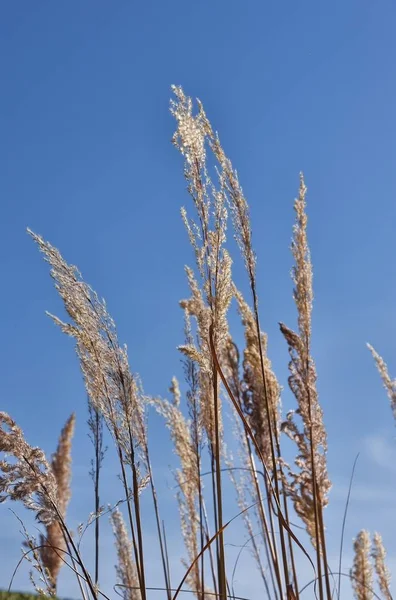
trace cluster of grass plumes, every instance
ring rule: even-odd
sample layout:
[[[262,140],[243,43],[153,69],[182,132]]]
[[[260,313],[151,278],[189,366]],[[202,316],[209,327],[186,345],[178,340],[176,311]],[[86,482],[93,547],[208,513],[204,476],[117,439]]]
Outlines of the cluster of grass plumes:
[[[32,448],[10,416],[0,412],[0,451],[6,454],[0,465],[0,500],[18,500],[35,513],[44,530],[38,543],[26,532],[25,555],[39,574],[39,592],[54,596],[60,567],[66,563],[77,578],[83,599],[106,597],[101,588],[100,563],[100,519],[110,512],[117,554],[115,590],[127,600],[146,600],[151,585],[161,586],[168,600],[174,600],[187,589],[199,600],[235,598],[226,542],[228,523],[224,518],[224,488],[226,475],[235,487],[235,516],[242,519],[263,587],[256,593],[272,600],[299,600],[304,586],[296,560],[297,552],[312,569],[312,584],[307,594],[322,600],[340,597],[341,573],[335,578],[336,567],[329,564],[325,515],[331,485],[327,468],[327,436],[316,384],[317,376],[311,341],[313,297],[313,273],[307,235],[306,186],[301,174],[299,193],[294,205],[296,217],[292,242],[294,298],[297,314],[297,329],[279,324],[289,352],[289,386],[295,398],[295,408],[282,415],[282,389],[271,364],[269,339],[261,326],[263,319],[259,309],[256,260],[248,204],[235,171],[199,102],[196,114],[192,100],[177,86],[170,110],[177,123],[173,143],[184,158],[184,172],[195,216],[182,208],[182,217],[194,252],[196,267],[185,267],[190,296],[179,303],[184,315],[184,339],[179,348],[183,360],[185,381],[182,386],[172,377],[169,400],[145,395],[139,376],[131,370],[126,347],[120,344],[114,322],[106,306],[73,265],[68,264],[58,250],[40,236],[29,232],[51,267],[51,274],[69,319],[66,323],[51,315],[52,319],[75,343],[88,398],[88,427],[94,450],[91,472],[94,491],[94,509],[86,527],[95,522],[94,573],[88,571],[75,536],[67,525],[66,510],[70,497],[70,451],[75,417],[71,417],[62,432],[57,452],[50,463],[40,449]],[[185,548],[183,579],[175,584],[166,543],[166,524],[162,522],[149,451],[148,410],[156,409],[170,433],[178,465],[175,474],[181,533]],[[355,558],[349,578],[357,600],[368,600],[375,596],[390,600],[390,578],[381,537],[360,532],[354,544]],[[103,433],[105,426],[113,438],[123,496],[118,505],[105,511],[100,503],[105,491],[100,486],[104,458]],[[152,555],[151,545],[148,554],[142,503],[150,502],[154,511],[162,571],[162,583],[147,581],[146,567]],[[227,237],[229,228],[236,239],[246,268],[249,296],[245,299],[234,281]],[[393,408],[396,413],[396,388],[381,357],[371,348]],[[228,317],[234,301],[244,330],[244,347],[239,349],[232,336]],[[234,463],[226,443],[225,412],[232,416],[239,463]],[[295,452],[294,467],[285,460],[283,449],[286,436],[292,441]],[[307,542],[302,542],[301,531],[305,529]],[[374,591],[374,574],[378,592]]]

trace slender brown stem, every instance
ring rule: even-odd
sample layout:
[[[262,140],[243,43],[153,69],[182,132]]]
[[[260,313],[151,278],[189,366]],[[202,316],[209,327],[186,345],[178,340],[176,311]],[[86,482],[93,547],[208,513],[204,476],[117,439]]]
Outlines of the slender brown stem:
[[[327,548],[326,543],[324,523],[323,516],[323,510],[319,490],[317,490],[317,496],[319,500],[318,513],[322,552],[323,554],[323,561],[324,571],[326,590],[327,600],[332,600],[332,594],[330,580],[330,576],[327,555]]]
[[[209,553],[210,563],[212,578],[213,586],[216,596],[218,596],[218,585],[216,579],[216,575],[215,571],[213,554],[211,544],[208,548]],[[204,500],[202,497],[202,508],[205,521],[205,528],[204,532],[206,540],[207,544],[211,538],[210,533],[208,517]],[[201,548],[202,556],[204,553],[205,543]]]
[[[269,437],[274,478],[274,485],[277,502],[279,506],[280,501],[280,497],[278,477],[277,466],[274,443],[274,435],[272,423],[273,418],[271,408],[268,397],[268,387],[265,373],[263,352],[261,338],[261,333],[258,308],[258,302],[254,274],[249,272],[253,301],[254,312],[260,359],[261,372],[262,376],[268,428]],[[281,548],[286,589],[288,589],[290,584],[285,540],[282,519],[278,510],[279,532],[281,544]]]
[[[95,585],[98,585],[99,577],[99,548],[100,526],[98,514],[100,507],[100,496],[99,492],[100,478],[101,456],[102,448],[101,449],[100,426],[100,416],[97,410],[95,408],[95,433],[94,437],[95,441],[95,479],[94,483],[95,503],[95,511],[96,515],[95,524]]]
[[[199,514],[200,536],[200,549],[204,548],[204,539],[203,516],[204,516],[203,511],[202,482],[201,484],[201,464],[198,446],[198,441],[197,420],[195,417],[194,424],[196,429],[195,434],[195,452],[197,464],[198,497],[199,507]],[[201,600],[204,600],[205,592],[205,567],[204,554],[202,554],[201,559]]]
[[[133,488],[134,508],[137,533],[137,538],[139,554],[142,592],[142,600],[146,600],[145,566],[144,560],[143,539],[142,527],[141,522],[139,486],[135,461],[135,453],[131,434],[130,425],[128,424],[130,438],[131,462],[132,478]]]
[[[225,559],[224,545],[223,528],[222,505],[222,494],[221,471],[220,448],[220,437],[218,411],[218,387],[217,370],[214,366],[213,377],[214,405],[215,437],[215,452],[216,474],[217,507],[218,524],[217,527],[220,532],[218,537],[219,541],[219,594],[220,600],[226,600],[227,596],[226,580]]]
[[[273,497],[277,510],[277,515],[284,528],[288,531],[293,540],[301,550],[311,565],[315,573],[315,566],[310,556],[302,544],[292,530],[283,515],[280,504],[277,499],[276,494],[274,494],[270,475],[263,456],[259,446],[251,428],[244,415],[233,393],[221,368],[218,360],[213,342],[212,334],[209,337],[213,359],[223,384],[231,401],[243,423],[244,426],[262,463],[268,485],[271,489],[271,501]],[[272,509],[273,511],[274,509],[271,503]]]
[[[76,566],[76,562],[71,552],[70,546],[68,541],[66,537],[64,535],[64,538],[67,550],[70,556],[74,570],[77,575],[78,584],[80,589],[83,600],[87,600],[86,591],[85,591],[82,583],[81,578],[78,573],[78,570]],[[96,586],[96,581],[95,584]]]
[[[318,574],[319,596],[320,600],[324,599],[323,592],[322,570],[321,561],[321,547],[319,531],[318,501],[317,497],[316,474],[316,470],[314,464],[314,447],[312,437],[312,422],[311,420],[310,429],[310,451],[311,455],[312,475],[312,489],[313,493],[314,515],[315,524],[316,556]]]
[[[297,572],[295,563],[293,543],[289,532],[287,532],[288,536],[289,555],[292,568],[294,588],[293,589],[296,599],[299,600],[298,583]],[[289,521],[289,515],[287,499],[287,495],[283,492],[283,505],[285,517],[288,523]],[[283,477],[282,468],[280,465],[280,471],[282,479]]]
[[[132,541],[132,545],[134,550],[134,555],[139,582],[141,592],[143,584],[142,582],[140,560],[136,539],[135,528],[133,518],[132,511],[130,503],[129,490],[125,468],[124,462],[122,454],[122,450],[119,444],[117,444],[118,455],[120,463],[122,480],[125,493],[130,528]]]

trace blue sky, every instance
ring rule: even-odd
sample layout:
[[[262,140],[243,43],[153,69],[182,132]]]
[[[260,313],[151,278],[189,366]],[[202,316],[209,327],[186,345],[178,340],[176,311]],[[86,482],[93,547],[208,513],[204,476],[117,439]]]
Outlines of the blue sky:
[[[77,412],[77,430],[74,449],[74,496],[69,514],[72,525],[84,520],[91,509],[91,490],[88,477],[90,450],[84,426],[86,416],[85,395],[73,347],[47,319],[44,311],[62,311],[46,269],[24,229],[28,226],[52,241],[105,299],[117,323],[120,339],[128,344],[132,369],[141,373],[147,393],[165,395],[172,374],[180,374],[180,360],[176,347],[182,340],[182,315],[177,301],[187,294],[183,268],[194,261],[178,210],[188,202],[180,157],[170,144],[174,124],[168,110],[171,83],[182,84],[188,94],[200,97],[237,170],[251,206],[263,326],[269,334],[270,354],[281,383],[287,383],[287,350],[276,326],[279,320],[296,325],[289,274],[292,263],[289,248],[299,170],[304,171],[308,188],[309,232],[315,271],[314,354],[317,362],[319,389],[329,435],[329,464],[334,486],[327,518],[333,537],[331,552],[336,559],[341,519],[349,475],[356,452],[361,452],[346,535],[346,563],[354,534],[362,527],[382,530],[396,574],[396,544],[388,523],[393,521],[396,496],[396,453],[391,412],[364,342],[373,342],[396,374],[396,289],[394,224],[396,216],[396,114],[395,109],[396,5],[392,0],[274,1],[253,0],[105,2],[17,1],[0,5],[0,37],[1,207],[0,265],[2,276],[1,408],[18,420],[30,442],[53,452],[60,428],[72,410]],[[164,514],[172,526],[171,553],[177,560],[181,551],[168,466],[173,461],[166,434],[157,419],[152,420],[152,449],[158,465],[157,481],[164,494]],[[3,504],[0,513],[0,549],[8,548],[0,567],[0,586],[6,586],[20,552],[18,527]],[[105,532],[108,550],[103,577],[108,590],[113,578],[110,532]],[[256,594],[247,565],[240,577],[240,595]],[[106,501],[117,500],[116,473],[106,475]],[[64,595],[77,595],[71,577],[66,572],[62,576]],[[246,285],[244,271],[236,258],[235,277],[240,287]],[[25,570],[17,576],[15,587],[29,587]],[[160,573],[153,562],[152,581],[158,583]],[[292,399],[285,389],[284,407],[292,407]]]

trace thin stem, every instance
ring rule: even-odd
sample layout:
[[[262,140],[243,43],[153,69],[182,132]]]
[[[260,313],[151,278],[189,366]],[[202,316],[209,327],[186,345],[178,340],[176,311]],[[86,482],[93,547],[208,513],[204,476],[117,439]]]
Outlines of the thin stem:
[[[152,495],[154,507],[155,517],[156,515],[157,532],[159,541],[162,564],[165,582],[166,587],[167,591],[168,600],[171,600],[170,583],[169,575],[169,571],[167,567],[166,550],[164,544],[163,535],[161,531],[161,523],[159,511],[158,500],[156,490],[154,484],[153,476],[150,461],[149,463],[148,449],[146,454],[149,470],[150,484]]]
[[[134,453],[134,449],[130,425],[128,424],[129,435],[130,437],[131,461],[133,489],[134,507],[137,532],[137,537],[139,553],[141,578],[142,594],[142,600],[146,600],[145,568],[144,560],[143,541],[143,537],[140,510],[140,498],[138,480]]]
[[[213,377],[214,403],[215,435],[215,451],[216,473],[217,503],[219,538],[219,592],[220,600],[225,600],[227,597],[224,544],[223,529],[222,502],[221,464],[220,455],[220,438],[219,429],[218,406],[218,387],[217,370],[214,366]]]
[[[342,566],[343,546],[346,522],[348,511],[351,493],[354,476],[356,465],[359,457],[358,453],[354,461],[350,479],[348,491],[343,519],[341,532],[340,549],[339,557],[338,580],[338,589],[337,596],[338,600],[340,600],[341,590],[341,576]]]
[[[100,508],[99,481],[100,482],[101,453],[100,424],[100,416],[97,410],[95,408],[95,479],[94,483],[95,501],[95,512],[97,516]],[[96,518],[95,523],[95,585],[98,585],[99,577],[99,545],[100,529],[99,518]]]
[[[122,452],[120,445],[117,445],[118,454],[120,463],[122,479],[123,484],[126,497],[126,501],[131,533],[132,541],[137,572],[139,581],[140,589],[143,595],[142,589],[143,585],[142,581],[141,572],[140,559],[136,539],[135,530],[131,506],[130,503],[129,490],[125,468]]]

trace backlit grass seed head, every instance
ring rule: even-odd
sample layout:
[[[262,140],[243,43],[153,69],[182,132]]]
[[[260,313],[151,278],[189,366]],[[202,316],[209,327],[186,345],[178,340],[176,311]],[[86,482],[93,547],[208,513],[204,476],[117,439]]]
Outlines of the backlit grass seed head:
[[[145,400],[140,381],[130,370],[128,361],[127,348],[119,345],[114,323],[108,312],[104,301],[99,298],[89,285],[84,282],[77,268],[67,263],[57,249],[37,235],[29,231],[51,268],[51,275],[55,282],[55,286],[64,303],[65,309],[72,322],[67,324],[50,314],[56,324],[67,334],[76,339],[76,347],[87,391],[94,408],[103,415],[106,423],[117,444],[122,447],[126,461],[130,463],[133,454],[146,468],[146,445],[147,441],[145,413]],[[131,438],[134,448],[131,447]]]
[[[296,222],[293,229],[292,252],[295,262],[292,272],[292,277],[294,284],[294,298],[298,315],[298,332],[293,331],[281,323],[280,328],[288,344],[290,357],[289,368],[289,385],[297,401],[298,409],[290,412],[282,425],[282,429],[296,443],[298,451],[295,463],[298,468],[298,473],[291,473],[291,485],[287,488],[293,500],[296,511],[305,523],[312,540],[315,546],[315,493],[321,506],[326,506],[331,485],[328,477],[326,456],[327,448],[327,436],[323,421],[323,414],[319,403],[316,385],[316,369],[311,353],[311,320],[313,299],[312,278],[312,267],[307,237],[306,188],[303,177],[301,174],[299,195],[295,202]],[[296,415],[300,416],[302,423],[302,429],[297,425]],[[316,493],[313,489],[313,481],[316,481]]]
[[[374,567],[377,577],[380,590],[385,600],[393,600],[390,591],[390,573],[386,564],[386,553],[380,533],[374,533],[373,538],[372,556],[374,563]]]
[[[390,401],[392,411],[395,419],[396,419],[396,379],[392,379],[389,374],[388,367],[383,359],[375,350],[369,343],[367,345],[372,354],[376,364],[377,369],[380,375],[385,389],[386,389],[388,397]]]
[[[191,269],[185,268],[191,292],[190,299],[181,301],[180,305],[188,314],[190,318],[194,318],[196,322],[196,340],[190,340],[189,344],[180,345],[179,349],[188,358],[196,362],[199,368],[199,398],[201,423],[206,432],[211,443],[214,444],[215,417],[214,408],[212,375],[213,371],[213,359],[210,344],[210,329],[213,324],[213,334],[216,351],[220,357],[227,342],[228,331],[227,313],[232,297],[231,276],[230,271],[231,265],[227,262],[226,270],[219,270],[217,281],[217,288],[218,294],[212,301],[212,305],[207,304]],[[218,404],[220,427],[221,423],[220,417],[221,405],[220,400]]]
[[[211,134],[211,128],[200,102],[197,117],[192,116],[192,100],[185,96],[181,88],[173,88],[177,99],[171,103],[171,111],[177,121],[178,127],[175,135],[176,145],[185,156],[184,148],[188,147],[190,152],[185,171],[189,186],[189,192],[192,198],[196,209],[198,220],[197,224],[187,216],[187,211],[182,208],[182,214],[191,242],[196,254],[197,264],[203,281],[202,286],[206,302],[211,311],[212,323],[216,340],[223,328],[224,318],[232,297],[231,284],[231,259],[224,245],[226,240],[227,218],[225,181],[220,175],[219,180],[219,188],[215,186],[210,179],[205,161],[207,156],[187,137],[180,130],[180,122],[186,121],[195,123],[194,127],[200,132],[201,144],[204,148],[206,136]],[[191,289],[191,281],[189,277],[189,283]]]
[[[245,347],[243,355],[243,407],[253,431],[266,465],[271,465],[271,441],[268,426],[267,408],[264,399],[264,389],[261,365],[261,360],[257,335],[257,330],[253,312],[239,291],[234,288],[234,292],[245,333]],[[267,352],[267,336],[261,332],[261,344],[268,402],[273,432],[279,438],[281,413],[281,388],[273,371]]]
[[[205,149],[205,140],[209,125],[202,105],[198,100],[198,114],[194,117],[192,99],[185,95],[182,88],[178,86],[172,86],[172,90],[176,97],[176,100],[171,100],[171,114],[175,117],[177,124],[177,129],[172,139],[174,144],[186,158],[187,163],[192,164],[196,159],[201,167],[204,164],[206,156]]]
[[[22,431],[6,412],[0,412],[0,453],[4,453],[4,458],[0,460],[0,503],[8,499],[22,502],[26,508],[34,511],[38,520],[45,525],[49,525],[57,519],[56,507],[58,503],[58,499],[56,479],[43,451],[39,448],[30,446],[26,441]]]
[[[75,422],[75,415],[72,413],[61,432],[57,449],[52,458],[51,467],[57,483],[58,495],[58,508],[63,518],[66,514],[66,510],[71,496],[71,490],[70,486],[71,478],[71,455],[72,439],[74,434]]]
[[[70,481],[71,483],[71,444],[74,431],[75,421],[75,416],[73,413],[67,421],[61,433],[57,449],[52,458],[51,467],[56,480],[58,496],[58,509],[62,519],[65,519],[67,506],[70,500],[71,494]],[[46,536],[40,535],[40,553],[42,562],[44,566],[48,571],[53,587],[56,590],[57,581],[60,570],[64,562],[66,547],[64,538],[61,527],[57,520],[46,527]]]
[[[354,543],[354,559],[353,566],[350,573],[352,586],[356,600],[372,600],[373,596],[373,571],[370,559],[370,552],[371,548],[370,537],[367,531],[361,530],[357,536]]]

